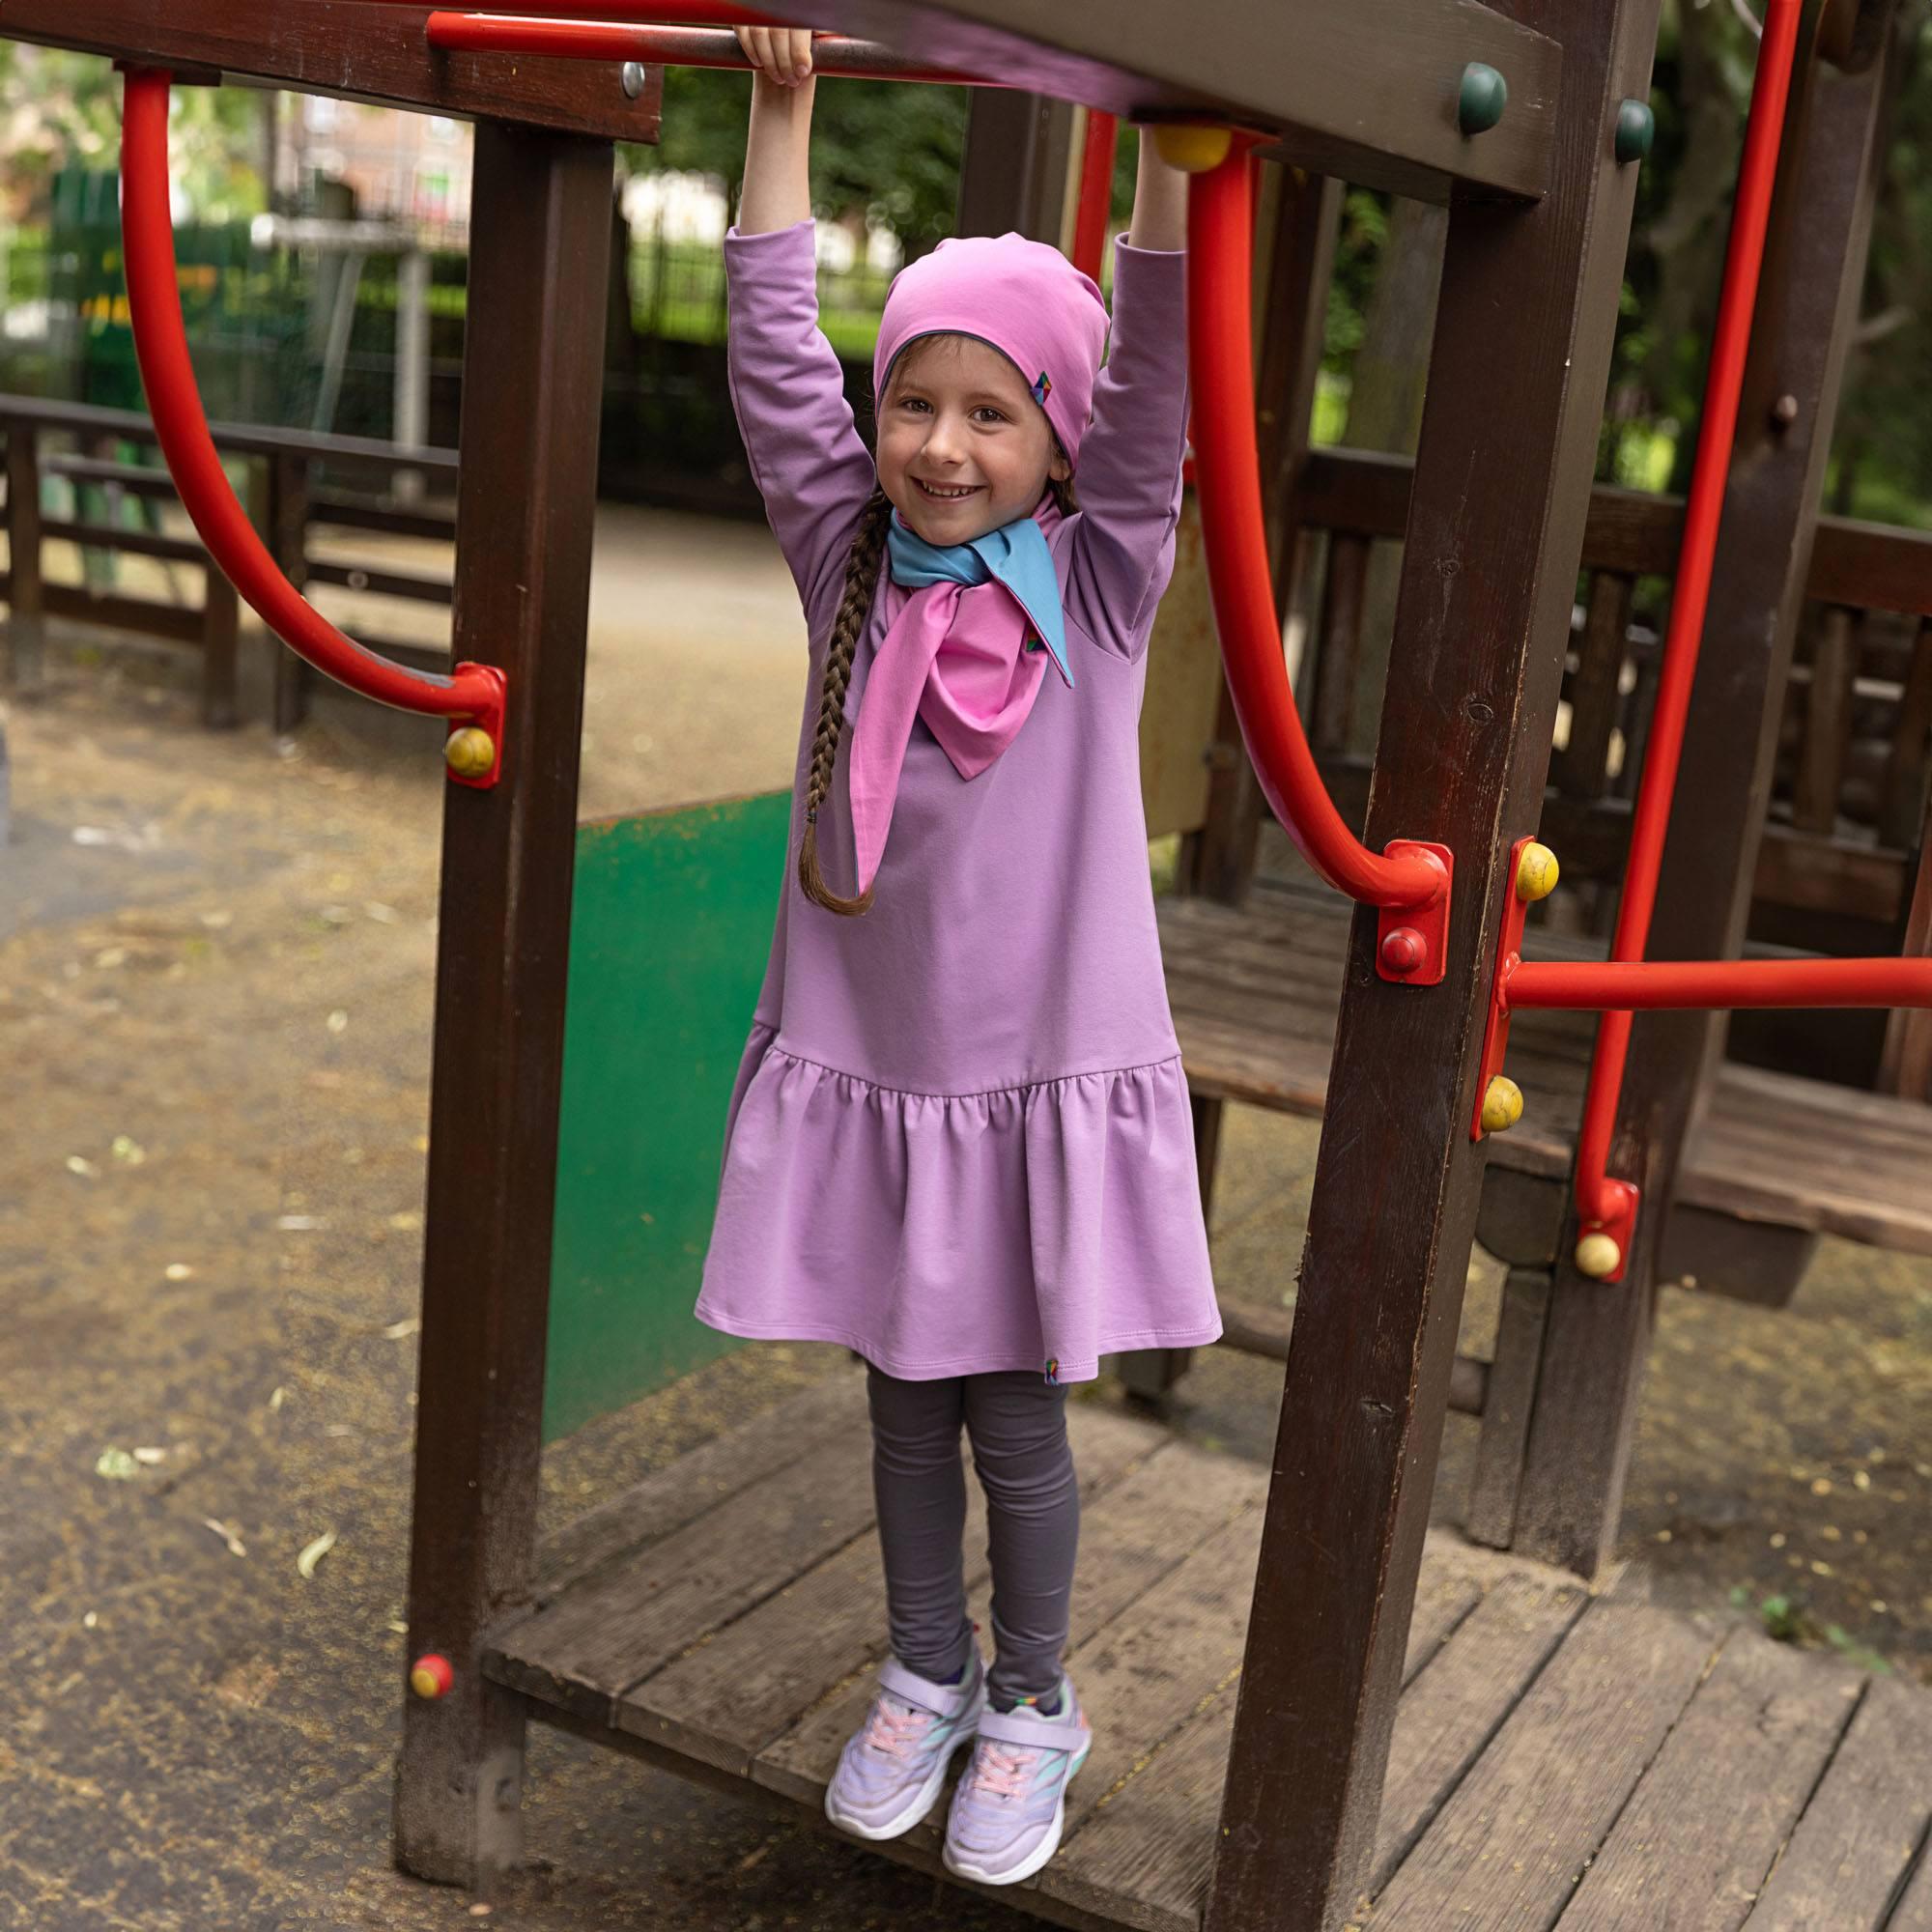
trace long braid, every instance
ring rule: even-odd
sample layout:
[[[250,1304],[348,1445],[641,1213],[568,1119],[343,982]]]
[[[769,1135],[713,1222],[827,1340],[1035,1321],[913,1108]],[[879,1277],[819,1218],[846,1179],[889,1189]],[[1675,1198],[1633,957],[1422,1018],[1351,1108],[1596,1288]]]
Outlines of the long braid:
[[[830,637],[821,691],[821,705],[807,780],[807,820],[798,862],[799,884],[807,896],[832,912],[855,917],[868,910],[874,894],[869,885],[859,898],[845,899],[833,893],[823,878],[817,852],[817,811],[829,792],[845,722],[844,703],[856,647],[870,610],[884,559],[891,505],[883,490],[875,488],[861,513],[848,554],[843,591]]]
[[[856,647],[871,607],[884,560],[892,506],[883,490],[876,488],[860,514],[848,555],[843,591],[831,633],[821,691],[821,706],[807,778],[806,825],[798,862],[799,887],[810,899],[832,912],[852,917],[863,915],[873,903],[875,882],[857,898],[844,898],[832,892],[822,875],[817,849],[817,811],[828,795],[846,721],[844,706]],[[1079,511],[1072,480],[1049,479],[1047,487],[1064,518]]]

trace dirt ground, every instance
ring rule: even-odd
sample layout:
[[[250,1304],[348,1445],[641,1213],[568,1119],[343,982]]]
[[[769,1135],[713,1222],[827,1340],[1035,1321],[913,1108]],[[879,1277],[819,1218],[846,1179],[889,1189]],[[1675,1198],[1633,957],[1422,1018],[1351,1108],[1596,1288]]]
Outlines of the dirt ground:
[[[259,657],[243,729],[204,734],[181,658],[90,648],[54,650],[46,695],[6,713],[13,821],[0,882],[0,1014],[10,1103],[0,1114],[0,1431],[10,1478],[0,1489],[0,1932],[205,1932],[477,1923],[468,1897],[403,1879],[388,1865],[387,1806],[400,1681],[440,780],[434,729],[326,696],[298,740],[278,746],[263,724]],[[1932,1684],[1932,1264],[1828,1243],[1793,1308],[1777,1314],[1666,1291],[1623,1531],[1659,1595],[1690,1604],[1761,1603],[1802,1641],[1865,1649]],[[533,1928],[1009,1929],[1035,1922],[913,1879],[856,1848],[543,1730],[532,1734],[526,1869],[484,1920]],[[585,815],[783,783],[798,714],[798,633],[789,584],[761,530],[624,512],[600,523]],[[831,1365],[824,1350],[753,1348],[553,1447],[544,1470],[546,1518],[557,1522]],[[1224,1294],[1281,1297],[1296,1261],[1316,1134],[1306,1123],[1235,1112],[1213,1230]],[[1175,1426],[1241,1455],[1266,1456],[1280,1378],[1267,1365],[1211,1350],[1183,1387]],[[1475,1425],[1450,1417],[1436,1513],[1453,1521],[1468,1473]],[[1464,1345],[1487,1351],[1497,1275],[1480,1257],[1472,1269]]]

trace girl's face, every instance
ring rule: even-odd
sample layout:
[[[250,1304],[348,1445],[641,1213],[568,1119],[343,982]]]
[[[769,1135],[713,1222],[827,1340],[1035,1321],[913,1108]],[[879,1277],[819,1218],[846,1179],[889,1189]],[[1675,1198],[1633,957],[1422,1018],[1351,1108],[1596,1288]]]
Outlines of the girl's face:
[[[1033,513],[1051,476],[1064,481],[1069,473],[1045,415],[1012,363],[994,348],[972,337],[947,333],[916,340],[895,359],[878,415],[877,467],[880,485],[908,526],[934,546],[957,546]]]

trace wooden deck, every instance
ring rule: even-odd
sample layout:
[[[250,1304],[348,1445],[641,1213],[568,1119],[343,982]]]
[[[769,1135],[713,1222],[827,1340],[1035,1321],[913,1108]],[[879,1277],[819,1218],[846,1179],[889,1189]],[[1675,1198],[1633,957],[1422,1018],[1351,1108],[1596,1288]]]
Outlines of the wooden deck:
[[[1561,1926],[1561,1931],[1932,1932],[1932,1695],[1778,1645],[1726,1618],[1702,1622],[1434,1535],[1422,1572],[1375,1860],[1373,1932]],[[487,1674],[524,1693],[532,1716],[824,1823],[818,1807],[840,1744],[862,1717],[885,1631],[862,1378],[847,1371],[699,1449],[553,1540],[536,1608],[486,1647]],[[1079,1401],[1069,1409],[1086,1507],[1069,1662],[1096,1733],[1091,1759],[1070,1792],[1066,1841],[1044,1873],[1000,1897],[1059,1924],[1190,1932],[1201,1923],[1258,1545],[1265,1472],[1178,1441],[1157,1426]],[[931,1820],[881,1854],[940,1875],[938,1826]],[[982,1626],[988,1590],[976,1484],[968,1584]]]
[[[1932,1109],[1916,1100],[1878,1095],[1724,1063],[1706,1117],[1689,1144],[1676,1196],[1680,1208],[1932,1255]],[[1337,894],[1264,877],[1239,910],[1198,898],[1164,898],[1158,906],[1170,1001],[1193,1091],[1319,1118],[1323,1108],[1352,907]],[[1525,1113],[1514,1130],[1492,1139],[1490,1163],[1526,1176],[1562,1180],[1570,1174],[1595,1031],[1593,1014],[1528,1009],[1514,1016],[1507,1069],[1525,1094]],[[1602,958],[1602,950],[1531,930],[1527,956],[1548,959]]]

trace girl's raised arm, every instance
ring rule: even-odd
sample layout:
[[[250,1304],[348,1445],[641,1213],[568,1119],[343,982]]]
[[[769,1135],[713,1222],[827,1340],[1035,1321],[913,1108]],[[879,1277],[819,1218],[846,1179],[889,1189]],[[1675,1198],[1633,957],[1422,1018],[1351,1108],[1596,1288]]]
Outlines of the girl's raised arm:
[[[815,80],[810,71],[810,34],[787,29],[740,28],[738,38],[756,68],[739,215],[725,244],[729,303],[727,368],[732,400],[754,481],[811,623],[822,598],[838,596],[852,530],[875,482],[872,461],[857,432],[837,355],[818,326],[809,169],[810,120]]]
[[[1075,532],[1068,588],[1078,615],[1095,641],[1131,659],[1145,650],[1153,609],[1172,573],[1187,420],[1185,305],[1186,177],[1160,159],[1150,130],[1141,130],[1135,202],[1130,228],[1116,246],[1113,329],[1109,357],[1096,384],[1092,423],[1084,440],[1076,481],[1083,516]]]

